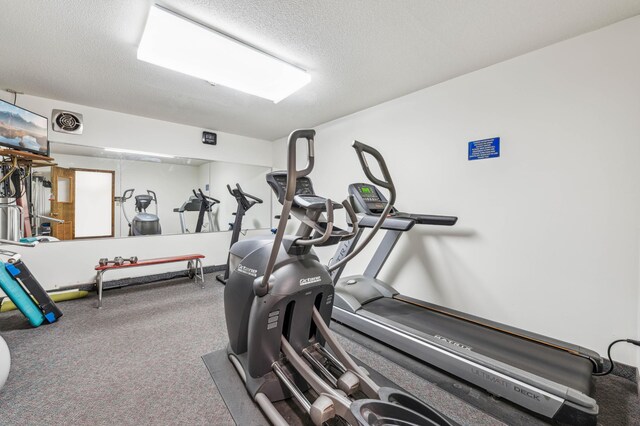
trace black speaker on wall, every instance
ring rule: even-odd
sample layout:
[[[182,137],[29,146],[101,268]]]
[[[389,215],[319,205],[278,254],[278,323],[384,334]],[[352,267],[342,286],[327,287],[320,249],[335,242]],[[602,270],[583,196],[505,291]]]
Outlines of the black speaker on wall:
[[[203,131],[202,136],[202,142],[205,144],[213,145],[217,145],[217,135],[216,133]]]

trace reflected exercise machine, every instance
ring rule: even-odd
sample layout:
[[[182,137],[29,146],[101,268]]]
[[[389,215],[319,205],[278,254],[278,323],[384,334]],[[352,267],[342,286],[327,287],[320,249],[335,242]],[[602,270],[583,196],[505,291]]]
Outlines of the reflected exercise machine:
[[[230,194],[236,199],[237,205],[237,209],[234,214],[235,218],[234,222],[231,226],[232,232],[232,236],[230,246],[231,247],[238,241],[242,226],[242,222],[245,214],[248,210],[256,204],[262,204],[263,200],[257,197],[243,191],[239,184],[236,182],[236,188],[232,189],[230,185],[226,185]],[[229,253],[225,271],[217,275],[216,278],[219,282],[225,284],[229,276]]]
[[[150,235],[157,235],[161,234],[161,230],[160,221],[158,215],[158,208],[157,197],[154,191],[147,190],[147,194],[135,195],[135,216],[130,220],[125,208],[125,203],[133,196],[135,189],[128,189],[123,192],[121,199],[121,209],[129,227],[129,236]],[[149,213],[146,210],[153,201],[155,208],[155,214]]]
[[[185,216],[185,212],[198,212],[197,223],[194,232],[197,233],[203,232],[205,214],[207,217],[209,230],[204,232],[215,232],[219,231],[219,228],[213,214],[213,208],[215,205],[220,203],[220,201],[212,197],[205,195],[200,188],[197,193],[196,190],[192,190],[193,194],[181,207],[172,209],[173,211],[179,214],[180,225],[182,233],[188,233],[190,232],[186,225]]]

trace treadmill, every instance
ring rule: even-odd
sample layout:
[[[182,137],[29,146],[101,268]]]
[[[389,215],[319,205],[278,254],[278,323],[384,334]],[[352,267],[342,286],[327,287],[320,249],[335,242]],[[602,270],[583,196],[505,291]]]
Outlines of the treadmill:
[[[567,423],[596,425],[598,406],[592,395],[593,389],[592,374],[603,370],[602,358],[595,352],[572,344],[402,295],[377,277],[401,235],[417,225],[453,226],[457,221],[457,217],[402,213],[393,209],[381,227],[387,231],[363,275],[341,277],[343,267],[334,271],[335,297],[332,319],[488,391],[493,394],[548,418]],[[331,262],[336,263],[349,254],[366,229],[374,226],[387,201],[379,188],[371,184],[357,183],[349,186],[349,194],[357,211],[359,231],[354,238],[340,244]]]
[[[214,218],[213,211],[213,206],[220,203],[220,201],[203,193],[202,189],[198,189],[198,192],[192,189],[193,195],[178,208],[174,208],[173,211],[179,214],[180,225],[182,234],[189,233],[190,232],[186,225],[185,212],[198,212],[197,225],[196,223],[195,233],[201,233],[204,223],[204,215],[206,211],[209,227],[209,232],[218,232],[219,228],[217,222]]]

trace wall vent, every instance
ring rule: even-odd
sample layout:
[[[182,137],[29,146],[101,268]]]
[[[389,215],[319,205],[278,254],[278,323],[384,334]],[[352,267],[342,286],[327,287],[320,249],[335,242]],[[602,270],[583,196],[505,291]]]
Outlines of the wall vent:
[[[83,130],[83,118],[82,114],[61,110],[54,109],[52,112],[52,127],[54,131],[62,133],[77,134],[82,134]]]

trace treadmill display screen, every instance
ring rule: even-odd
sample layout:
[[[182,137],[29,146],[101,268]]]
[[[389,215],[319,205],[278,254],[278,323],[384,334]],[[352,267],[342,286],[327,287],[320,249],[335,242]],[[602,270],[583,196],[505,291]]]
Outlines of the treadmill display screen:
[[[360,193],[360,194],[365,202],[379,202],[381,201],[376,190],[373,187],[369,186],[359,186],[358,189]]]

